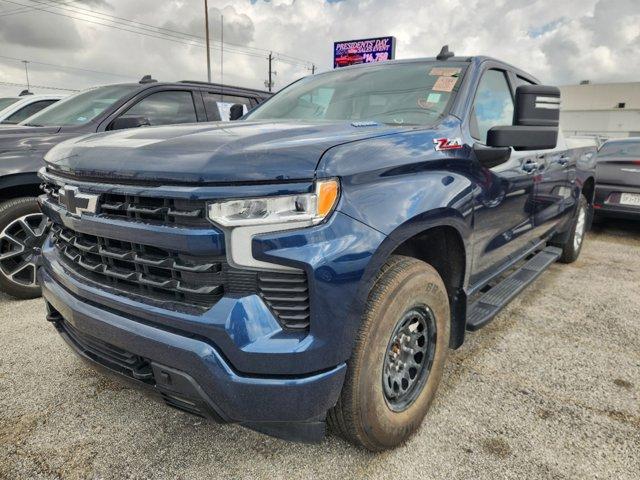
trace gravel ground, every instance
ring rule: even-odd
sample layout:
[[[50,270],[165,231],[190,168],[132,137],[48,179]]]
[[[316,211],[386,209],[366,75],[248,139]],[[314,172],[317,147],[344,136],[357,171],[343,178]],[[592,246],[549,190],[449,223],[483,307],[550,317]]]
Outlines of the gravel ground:
[[[439,393],[421,430],[404,447],[375,456],[331,436],[319,445],[292,444],[233,426],[211,424],[152,401],[137,391],[94,372],[72,354],[45,319],[41,300],[19,302],[0,296],[0,478],[173,478],[196,479],[227,478],[389,478],[392,474],[404,478],[601,478],[634,479],[640,478],[640,294],[640,224],[620,223],[602,225],[590,234],[579,261],[571,265],[555,264],[486,328],[469,336],[465,346],[452,354]]]

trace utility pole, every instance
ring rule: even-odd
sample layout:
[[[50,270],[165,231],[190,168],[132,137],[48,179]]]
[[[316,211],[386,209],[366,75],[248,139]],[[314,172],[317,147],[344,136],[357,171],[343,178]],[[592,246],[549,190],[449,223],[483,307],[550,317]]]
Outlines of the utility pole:
[[[210,47],[209,28],[208,5],[208,0],[204,0],[205,8],[205,19],[206,41],[206,48],[207,66],[208,82],[211,83],[211,74],[210,51]]]
[[[30,85],[28,71],[28,64],[29,62],[25,60],[21,61],[24,63],[26,78],[27,86],[27,90],[30,90]]]
[[[271,51],[268,58],[268,91],[271,92],[273,83],[272,80],[272,64],[273,56]]]

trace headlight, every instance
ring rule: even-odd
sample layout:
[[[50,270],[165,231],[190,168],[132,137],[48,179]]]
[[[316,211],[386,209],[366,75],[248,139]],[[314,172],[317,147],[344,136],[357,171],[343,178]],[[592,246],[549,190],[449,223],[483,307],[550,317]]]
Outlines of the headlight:
[[[277,270],[296,270],[289,267],[260,261],[253,258],[251,244],[254,235],[306,227],[320,223],[332,213],[337,203],[339,195],[339,183],[335,178],[316,182],[314,193],[233,200],[210,203],[208,207],[208,218],[225,231],[228,261],[233,266]]]
[[[287,223],[294,223],[304,225],[315,225],[325,219],[333,210],[338,198],[339,188],[338,181],[334,179],[317,181],[314,193],[286,196],[280,196],[234,200],[212,203],[208,207],[208,216],[211,221],[223,227],[237,227],[259,225],[271,225]]]

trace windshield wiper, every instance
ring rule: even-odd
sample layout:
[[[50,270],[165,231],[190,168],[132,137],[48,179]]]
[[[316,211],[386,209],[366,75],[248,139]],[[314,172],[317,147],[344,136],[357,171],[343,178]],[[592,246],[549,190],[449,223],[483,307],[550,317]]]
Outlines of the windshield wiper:
[[[24,126],[35,127],[41,127],[44,125],[29,123],[27,123],[23,125],[26,125]]]

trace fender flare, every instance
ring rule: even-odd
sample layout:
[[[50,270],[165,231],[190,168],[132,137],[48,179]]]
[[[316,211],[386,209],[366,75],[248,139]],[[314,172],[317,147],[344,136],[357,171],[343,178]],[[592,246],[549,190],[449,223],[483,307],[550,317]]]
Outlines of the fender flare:
[[[29,172],[25,173],[20,173],[8,175],[0,177],[0,196],[4,190],[15,187],[24,186],[38,186],[43,182],[38,176],[37,172]]]
[[[407,240],[425,231],[438,227],[451,227],[459,234],[463,246],[465,259],[465,269],[463,283],[453,296],[454,304],[452,304],[452,335],[450,344],[451,348],[457,348],[463,343],[466,324],[466,297],[465,288],[467,284],[471,265],[470,242],[472,232],[471,227],[467,224],[459,211],[451,208],[440,208],[425,213],[412,218],[397,226],[381,243],[372,256],[363,275],[357,296],[359,304],[365,308],[370,291],[373,287],[379,271],[384,264],[394,251]]]

